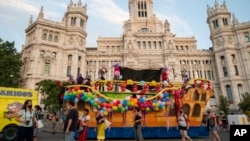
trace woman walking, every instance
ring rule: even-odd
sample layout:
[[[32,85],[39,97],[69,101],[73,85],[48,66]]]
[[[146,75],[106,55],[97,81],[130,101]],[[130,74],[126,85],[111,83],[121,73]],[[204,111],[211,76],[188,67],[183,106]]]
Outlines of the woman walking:
[[[52,125],[51,129],[52,127],[52,134],[54,135],[56,131],[55,127],[56,129],[56,123],[58,120],[58,118],[56,112],[54,112],[52,116],[52,120],[51,121]]]
[[[88,130],[88,123],[90,120],[89,111],[88,109],[84,109],[83,115],[81,116],[80,116],[79,120],[80,120],[79,135],[78,141],[86,141],[87,134]]]
[[[134,126],[135,134],[135,140],[138,141],[143,141],[144,139],[143,140],[142,129],[141,123],[142,119],[142,115],[141,112],[139,108],[135,108],[134,112],[135,112]]]
[[[30,100],[26,100],[21,110],[19,111],[17,116],[16,119],[19,123],[18,134],[18,141],[32,141],[33,139],[33,135],[34,127],[32,126],[36,126],[37,128],[37,120],[35,116],[34,115],[34,111],[32,111],[32,101]]]
[[[207,120],[207,127],[209,128],[209,132],[210,130],[213,137],[213,140],[216,141],[214,140],[220,141],[220,138],[217,132],[218,128],[218,124],[217,122],[216,115],[212,113],[211,109],[208,109],[207,113],[207,117],[206,122]]]
[[[34,107],[35,115],[36,119],[38,120],[42,119],[39,117],[41,117],[41,113],[40,113],[42,109],[41,108],[39,105],[37,105]],[[33,141],[37,141],[37,137],[39,129],[35,126],[34,125],[33,137]]]
[[[182,109],[179,110],[178,123],[179,127],[182,138],[182,141],[185,141],[186,138],[188,141],[192,141],[192,139],[187,135],[187,131],[189,128],[189,123],[187,119],[187,115],[184,113]]]
[[[100,141],[104,141],[105,139],[105,118],[103,112],[99,111],[98,111],[96,116],[97,128],[97,140]]]

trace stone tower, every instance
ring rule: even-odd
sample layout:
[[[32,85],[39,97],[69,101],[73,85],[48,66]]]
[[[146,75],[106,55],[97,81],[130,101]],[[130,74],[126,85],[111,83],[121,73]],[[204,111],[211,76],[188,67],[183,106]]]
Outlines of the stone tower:
[[[233,22],[232,24],[231,14],[227,8],[225,0],[222,5],[218,4],[217,0],[215,1],[214,7],[207,6],[207,16],[208,14],[207,23],[209,24],[210,32],[210,38],[212,42],[213,46],[212,48],[215,59],[216,72],[218,81],[215,83],[218,83],[218,89],[219,95],[224,95],[228,98],[230,105],[232,109],[237,108],[237,104],[236,103],[240,102],[244,90],[245,91],[249,91],[249,79],[248,81],[246,71],[243,66],[244,52],[241,45],[243,41],[240,41],[238,37],[243,35],[237,35],[240,33],[234,31],[238,30],[235,24],[239,21],[235,22],[235,17],[233,18]]]
[[[52,21],[45,18],[45,14],[42,6],[36,20],[33,23],[33,16],[31,16],[27,29],[25,30],[26,34],[26,39],[21,51],[24,64],[21,70],[21,87],[27,88],[34,89],[36,88],[35,84],[40,81],[46,79],[57,80],[61,80],[66,81],[71,74],[75,80],[77,76],[85,71],[86,41],[87,32],[86,34],[87,12],[86,13],[87,7],[82,5],[81,0],[79,0],[77,4],[74,4],[71,0],[61,22]]]

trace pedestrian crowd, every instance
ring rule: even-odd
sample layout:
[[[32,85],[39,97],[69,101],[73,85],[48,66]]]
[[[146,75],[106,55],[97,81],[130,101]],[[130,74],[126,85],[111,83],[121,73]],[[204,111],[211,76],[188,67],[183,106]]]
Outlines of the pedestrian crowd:
[[[58,117],[56,112],[47,115],[47,119],[50,121],[49,124],[51,126],[52,134],[56,134],[56,128],[57,122],[59,122],[59,126],[65,134],[65,141],[85,141],[88,134],[88,124],[91,118],[92,118],[89,114],[89,109],[85,108],[83,111],[82,115],[79,115],[78,109],[75,106],[75,101],[68,101],[66,109],[64,113],[62,109]],[[43,127],[39,121],[42,119],[41,113],[42,109],[39,105],[34,106],[34,111],[32,108],[32,100],[26,100],[22,108],[18,113],[16,119],[19,123],[18,136],[18,141],[37,141],[37,137],[38,133],[40,127]],[[218,132],[223,125],[222,121],[223,117],[222,114],[219,118],[211,109],[208,109],[205,117],[204,118],[204,124],[207,126],[208,132],[209,130],[214,141],[220,141],[220,136],[219,138]],[[96,126],[95,130],[97,133],[97,137],[96,137],[98,141],[105,141],[105,130],[110,128],[111,123],[107,119],[102,111],[96,108],[91,109],[97,114],[95,114]],[[178,119],[178,128],[182,137],[182,141],[189,140],[187,141],[192,141],[187,132],[189,128],[189,122],[188,117],[184,110],[181,107],[177,115]],[[143,141],[142,126],[142,120],[143,122],[142,114],[139,108],[134,108],[134,123],[135,141]]]

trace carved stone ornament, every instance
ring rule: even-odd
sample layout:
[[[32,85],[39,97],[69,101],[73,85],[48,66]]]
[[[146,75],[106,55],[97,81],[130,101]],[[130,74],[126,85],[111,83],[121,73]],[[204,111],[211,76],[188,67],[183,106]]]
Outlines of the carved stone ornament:
[[[234,42],[232,36],[228,36],[228,42],[227,40],[228,44],[232,44]]]

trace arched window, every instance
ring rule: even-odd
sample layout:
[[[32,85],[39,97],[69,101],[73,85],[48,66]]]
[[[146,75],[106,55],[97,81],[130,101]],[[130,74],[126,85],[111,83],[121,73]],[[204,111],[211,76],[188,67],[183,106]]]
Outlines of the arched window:
[[[46,51],[42,50],[40,52],[40,57],[44,56],[45,52]]]
[[[190,113],[190,105],[186,103],[183,105],[183,109],[184,111],[187,115],[188,117]]]
[[[52,41],[52,35],[49,35],[48,40],[51,41]]]
[[[240,101],[244,100],[243,99],[243,95],[244,95],[242,84],[238,84],[237,87],[239,95]]]
[[[193,100],[198,101],[199,101],[199,96],[200,96],[198,92],[198,90],[195,90],[193,94]]]
[[[71,61],[72,59],[72,55],[68,55],[68,61]]]
[[[54,38],[54,42],[58,42],[58,36],[55,36]]]
[[[201,96],[201,101],[204,101],[205,103],[206,99],[206,93],[204,91]]]
[[[200,117],[201,111],[201,106],[197,103],[196,103],[193,108],[192,117]]]
[[[144,33],[150,32],[149,31],[149,29],[147,28],[141,28],[141,32]]]
[[[44,33],[42,37],[43,40],[46,40],[47,38],[47,34]]]
[[[151,43],[152,42],[148,41],[148,48],[151,49]]]

